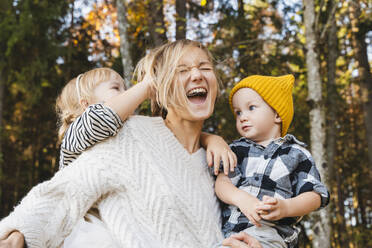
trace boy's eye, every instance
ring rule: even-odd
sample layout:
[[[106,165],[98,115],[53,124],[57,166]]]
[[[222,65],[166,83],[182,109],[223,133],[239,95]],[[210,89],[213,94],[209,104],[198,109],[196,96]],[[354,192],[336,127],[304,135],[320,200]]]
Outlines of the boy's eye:
[[[249,110],[251,111],[255,109],[257,107],[255,105],[251,105],[250,107],[249,105]]]

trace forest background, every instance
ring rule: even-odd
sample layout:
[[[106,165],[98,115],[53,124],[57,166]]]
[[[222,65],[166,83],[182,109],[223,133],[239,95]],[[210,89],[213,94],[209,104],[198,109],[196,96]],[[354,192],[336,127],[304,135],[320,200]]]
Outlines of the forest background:
[[[300,226],[302,230],[300,247],[372,247],[372,149],[372,83],[371,79],[372,33],[372,3],[368,0],[305,0],[301,1],[267,0],[185,0],[98,0],[94,1],[78,0],[0,0],[0,218],[6,216],[27,192],[36,184],[52,177],[58,168],[57,121],[54,107],[56,96],[68,81],[79,74],[93,68],[103,66],[112,68],[124,76],[128,87],[132,84],[131,75],[134,66],[147,50],[170,40],[189,38],[203,42],[215,56],[219,73],[223,83],[222,94],[217,103],[214,115],[206,122],[205,130],[221,135],[229,142],[238,137],[227,99],[230,89],[237,81],[252,74],[277,75],[292,73],[296,79],[294,90],[295,116],[289,131],[309,145],[321,174],[331,193],[331,202],[327,208],[305,217]],[[144,102],[138,112],[150,115],[149,102]]]

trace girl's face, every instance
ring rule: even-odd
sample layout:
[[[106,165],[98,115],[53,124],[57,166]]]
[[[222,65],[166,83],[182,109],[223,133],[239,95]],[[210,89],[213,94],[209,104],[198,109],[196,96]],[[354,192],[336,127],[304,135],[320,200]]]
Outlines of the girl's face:
[[[89,104],[102,103],[106,102],[110,99],[124,92],[125,91],[123,81],[120,77],[114,77],[106,81],[99,83],[94,89],[92,102]]]
[[[179,116],[185,119],[193,121],[203,121],[209,117],[213,113],[217,92],[217,79],[212,65],[206,53],[201,49],[197,47],[188,47],[178,62],[176,76],[176,86],[183,87],[187,100],[187,111],[176,112]]]

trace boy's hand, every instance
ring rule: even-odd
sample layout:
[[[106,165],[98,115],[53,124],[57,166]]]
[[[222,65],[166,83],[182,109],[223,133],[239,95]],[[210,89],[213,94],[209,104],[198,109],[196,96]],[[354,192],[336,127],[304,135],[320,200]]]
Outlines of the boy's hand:
[[[265,220],[269,220],[273,221],[281,219],[285,217],[287,217],[287,209],[288,207],[285,200],[280,199],[268,196],[265,195],[260,203],[258,204],[256,208],[256,212]]]
[[[249,219],[251,223],[259,227],[262,225],[260,223],[261,217],[256,210],[259,205],[260,205],[261,201],[258,199],[250,195],[249,193],[242,191],[241,196],[238,202],[237,201],[237,206],[245,216]]]
[[[229,169],[234,172],[237,163],[237,159],[235,154],[230,148],[223,138],[216,135],[209,134],[205,135],[202,135],[202,145],[206,144],[207,162],[209,167],[214,166],[214,174],[218,176],[220,164],[222,160],[225,175],[228,175]]]

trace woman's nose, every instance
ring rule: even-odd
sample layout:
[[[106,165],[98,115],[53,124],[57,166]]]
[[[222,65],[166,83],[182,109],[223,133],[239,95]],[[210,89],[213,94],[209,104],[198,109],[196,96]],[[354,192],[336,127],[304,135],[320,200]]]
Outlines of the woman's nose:
[[[193,68],[192,67],[190,71],[191,75],[191,80],[194,81],[200,81],[202,78],[202,74],[200,70],[198,68],[194,67]]]

